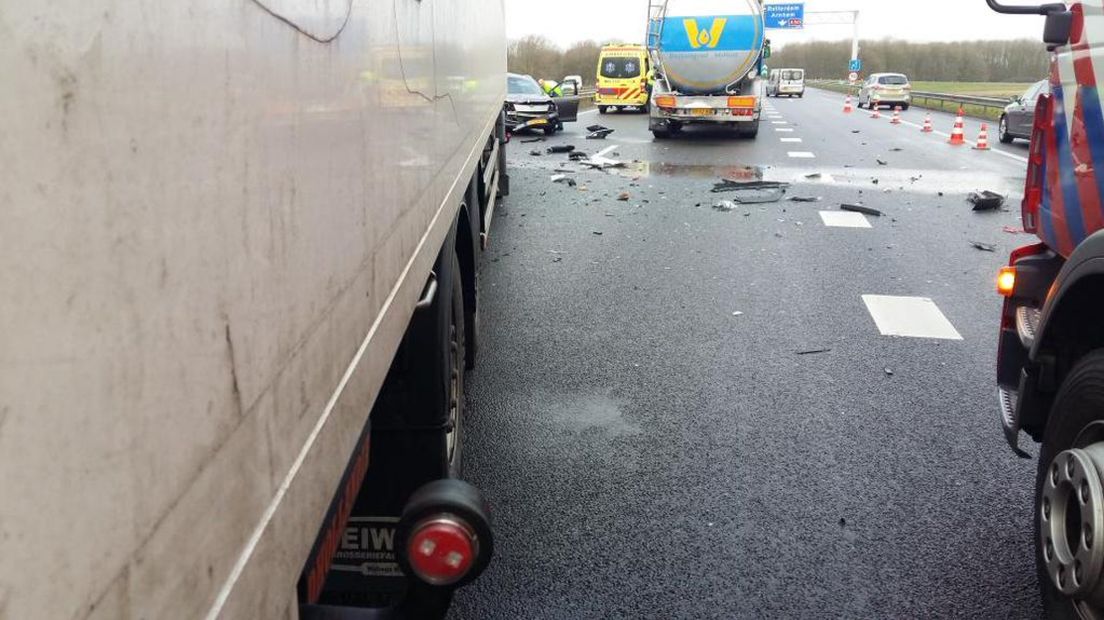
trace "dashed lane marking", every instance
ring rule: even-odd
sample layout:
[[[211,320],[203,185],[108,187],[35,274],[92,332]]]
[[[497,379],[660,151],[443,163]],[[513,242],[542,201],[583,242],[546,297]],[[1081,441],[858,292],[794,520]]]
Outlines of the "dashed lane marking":
[[[788,157],[798,159],[811,159],[816,157],[814,153],[810,152],[800,151],[791,151],[787,153]]]
[[[784,137],[779,139],[783,143],[801,143],[804,141],[800,138]]]
[[[937,306],[930,298],[870,295],[863,295],[862,299],[882,335],[901,337],[952,340],[963,340],[963,338]]]
[[[821,211],[819,214],[824,224],[829,227],[869,229],[873,227],[863,214],[850,212],[838,211]]]
[[[785,133],[786,132],[794,132],[794,128],[776,127],[775,126],[774,131],[779,132]]]

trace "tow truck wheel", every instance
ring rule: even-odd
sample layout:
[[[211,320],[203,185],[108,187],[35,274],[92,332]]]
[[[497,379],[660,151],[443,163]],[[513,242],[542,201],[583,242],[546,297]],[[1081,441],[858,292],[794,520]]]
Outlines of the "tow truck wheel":
[[[998,138],[1001,143],[1006,144],[1011,144],[1014,140],[1013,136],[1009,133],[1008,120],[1006,115],[1002,115],[999,121],[998,132]]]
[[[1104,473],[1104,349],[1084,356],[1068,374],[1057,394],[1048,422],[1039,458],[1035,499],[1036,562],[1043,604],[1051,618],[1098,618],[1104,616]]]
[[[599,113],[603,115],[608,113],[608,106],[603,105],[599,105],[598,108]]]

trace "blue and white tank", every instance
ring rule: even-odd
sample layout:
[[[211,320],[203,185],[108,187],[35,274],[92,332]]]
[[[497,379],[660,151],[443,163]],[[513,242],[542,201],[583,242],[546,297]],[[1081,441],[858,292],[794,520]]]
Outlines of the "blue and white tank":
[[[687,94],[713,94],[723,92],[726,86],[745,77],[756,67],[763,47],[765,27],[760,0],[668,0],[666,15],[661,28],[659,23],[649,23],[649,42],[653,44],[658,33],[658,53],[668,81],[672,88]]]

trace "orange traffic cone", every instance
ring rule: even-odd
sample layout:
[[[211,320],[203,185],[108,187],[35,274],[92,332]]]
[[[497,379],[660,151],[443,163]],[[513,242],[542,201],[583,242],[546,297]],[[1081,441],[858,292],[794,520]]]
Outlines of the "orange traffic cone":
[[[933,133],[934,130],[931,117],[929,112],[925,117],[925,119],[921,131],[925,133]]]
[[[870,117],[870,118],[875,119],[879,119],[881,118],[880,109],[877,105],[871,104],[873,108],[873,111]]]
[[[960,106],[950,138],[949,144],[958,146],[959,145],[965,145],[964,118],[964,111]]]
[[[843,112],[848,114],[853,112],[851,96],[849,94],[846,98],[844,107]]]
[[[975,147],[976,150],[990,150],[988,134],[988,125],[984,122],[981,127]]]
[[[901,110],[901,106],[895,106],[893,114],[891,121],[891,124],[897,125],[901,124],[901,115],[900,117]]]

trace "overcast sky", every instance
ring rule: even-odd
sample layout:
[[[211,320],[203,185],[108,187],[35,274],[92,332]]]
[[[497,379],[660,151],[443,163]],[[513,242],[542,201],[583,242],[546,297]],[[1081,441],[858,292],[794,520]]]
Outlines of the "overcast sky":
[[[1022,38],[1042,39],[1042,18],[1031,16],[1010,16],[994,14],[983,0],[808,0],[805,11],[827,11],[860,10],[860,38],[879,39],[887,37],[918,41],[941,41]],[[644,0],[557,0],[547,3],[530,0],[505,0],[508,37],[513,39],[532,34],[544,35],[563,48],[579,40],[593,39],[600,41],[618,39],[627,42],[643,42],[648,2]],[[827,40],[851,39],[851,26],[811,26],[800,32],[769,31],[768,37],[776,44],[814,39]],[[734,4],[742,4],[741,0],[733,0]]]

